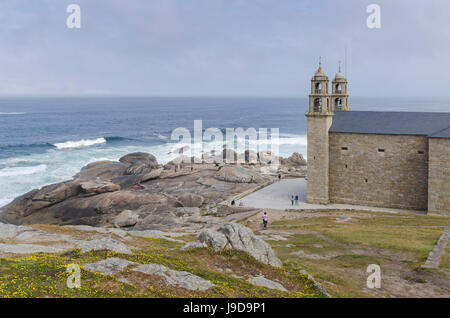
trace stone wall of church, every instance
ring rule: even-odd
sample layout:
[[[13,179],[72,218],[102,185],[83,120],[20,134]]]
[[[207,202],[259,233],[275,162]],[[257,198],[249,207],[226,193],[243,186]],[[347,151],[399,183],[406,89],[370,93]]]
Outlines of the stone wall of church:
[[[387,135],[338,133],[329,133],[330,158],[329,169],[329,192],[330,202],[405,209],[426,210],[428,206],[428,138],[423,136]]]
[[[428,185],[429,189],[428,202],[428,213],[444,215],[450,215],[450,139],[430,138],[429,141],[429,176]]]
[[[307,202],[315,204],[328,204],[329,200],[328,194],[329,172],[329,161],[328,132],[332,123],[332,115],[316,114],[307,114],[307,121],[308,125],[307,134],[308,141],[307,154],[307,176],[308,180],[307,189]]]

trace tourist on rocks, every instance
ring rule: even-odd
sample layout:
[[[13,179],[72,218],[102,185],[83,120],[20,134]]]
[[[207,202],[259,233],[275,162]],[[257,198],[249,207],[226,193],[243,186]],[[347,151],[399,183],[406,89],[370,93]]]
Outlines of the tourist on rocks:
[[[295,197],[295,205],[298,206],[299,204],[299,197],[297,194]]]
[[[291,205],[294,206],[294,203],[295,199],[293,194],[291,197]]]
[[[263,227],[266,228],[267,228],[268,221],[268,217],[267,212],[264,212],[264,213],[262,217],[263,223]]]
[[[235,205],[235,201],[234,198],[231,202],[231,205],[234,206]]]
[[[281,174],[278,174],[278,180],[281,181]]]

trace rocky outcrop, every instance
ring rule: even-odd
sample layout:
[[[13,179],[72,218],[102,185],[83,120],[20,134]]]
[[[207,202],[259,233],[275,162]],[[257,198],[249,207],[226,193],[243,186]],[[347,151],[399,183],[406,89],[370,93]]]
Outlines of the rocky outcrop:
[[[178,202],[180,202],[182,207],[199,207],[203,204],[204,200],[205,199],[201,196],[196,194],[189,193],[185,193],[183,194],[177,198]]]
[[[47,208],[76,196],[81,193],[82,189],[81,188],[80,182],[75,180],[46,186],[40,189],[33,190],[17,198],[12,202],[3,208],[0,214],[0,221],[7,222],[5,223],[19,224],[21,219],[25,218],[38,211]]]
[[[254,277],[250,277],[247,281],[251,284],[257,286],[264,287],[272,289],[276,289],[284,292],[288,292],[286,288],[279,283],[268,279],[261,275]]]
[[[90,180],[99,179],[109,181],[121,176],[124,174],[128,166],[128,165],[120,162],[108,161],[101,161],[97,162],[93,162],[82,168],[80,172],[75,175],[74,178],[80,180]]]
[[[215,174],[214,178],[218,180],[227,182],[236,183],[260,183],[264,182],[264,178],[258,173],[242,167],[236,166],[224,166],[219,169],[219,171]]]
[[[128,163],[131,165],[126,169],[125,174],[130,175],[144,175],[150,173],[154,169],[159,168],[158,161],[157,163],[156,157],[150,154],[146,153],[136,152],[138,153],[132,153],[125,156],[118,160],[122,163]]]
[[[119,228],[122,227],[128,227],[133,226],[138,222],[139,216],[137,213],[129,210],[125,210],[115,217],[114,222],[115,227]]]
[[[270,245],[260,238],[254,235],[252,231],[248,228],[240,224],[234,223],[227,223],[221,227],[219,231],[225,235],[230,246],[233,249],[244,251],[263,263],[271,265],[275,267],[281,267],[282,263],[275,254]]]
[[[216,251],[220,251],[226,248],[228,244],[228,243],[227,239],[225,235],[219,232],[215,231],[211,229],[205,229],[199,234],[198,239],[198,240],[201,244],[211,248]]]
[[[281,267],[282,263],[275,254],[270,245],[260,238],[253,234],[253,232],[248,228],[240,224],[229,222],[220,227],[219,232],[212,229],[205,229],[199,234],[198,241],[199,244],[184,245],[183,249],[202,247],[209,247],[216,251],[220,251],[226,249],[233,249],[243,251],[249,254],[259,261],[266,264],[276,267]]]
[[[83,193],[92,195],[118,191],[120,190],[120,186],[111,182],[107,181],[95,180],[92,180],[88,181],[80,182],[81,190],[82,188]]]
[[[108,250],[123,254],[132,254],[131,250],[128,246],[121,242],[115,239],[108,237],[104,237],[100,239],[96,239],[88,241],[78,240],[72,240],[73,245],[74,244],[84,252],[93,251],[104,250]]]
[[[90,271],[101,273],[105,275],[113,275],[125,269],[129,266],[131,265],[135,265],[136,263],[126,260],[115,257],[111,257],[113,258],[109,258],[93,263],[86,264],[85,263],[84,268]]]
[[[164,170],[158,163],[153,155],[139,152],[123,156],[118,162],[110,161],[95,162],[87,165],[71,180],[33,190],[0,209],[0,221],[16,224],[48,224],[117,227],[133,227],[137,230],[162,230],[185,223],[200,230],[206,218],[200,215],[200,208],[210,214],[218,213],[217,208],[212,210],[206,207],[212,206],[216,207],[222,202],[238,194],[251,189],[255,183],[265,182],[266,178],[257,172],[258,167],[245,167],[234,165],[197,164],[191,169],[184,168],[182,173]],[[133,211],[137,214],[133,216],[125,215],[117,216],[125,210]],[[231,213],[241,213],[244,211],[236,210]],[[219,214],[224,216],[230,214],[227,212]],[[234,156],[235,152],[227,151]]]
[[[150,275],[155,275],[163,278],[166,284],[183,288],[188,290],[192,290],[205,291],[215,286],[213,283],[200,277],[186,271],[178,271],[172,270],[165,266],[158,264],[144,264],[132,269],[132,271],[139,272]]]
[[[303,156],[297,152],[296,152],[286,159],[284,159],[280,158],[280,163],[288,167],[300,167],[305,166],[308,164],[307,163]]]
[[[145,174],[140,178],[140,182],[146,182],[151,180],[158,179],[161,175],[164,169],[162,168],[159,168],[155,169],[150,172]]]

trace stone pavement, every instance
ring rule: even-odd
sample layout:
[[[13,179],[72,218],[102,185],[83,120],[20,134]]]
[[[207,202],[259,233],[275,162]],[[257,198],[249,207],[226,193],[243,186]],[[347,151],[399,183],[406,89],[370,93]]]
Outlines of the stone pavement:
[[[306,191],[307,181],[303,178],[295,178],[291,179],[283,179],[257,191],[252,193],[236,202],[238,206],[242,202],[246,208],[247,207],[263,208],[284,210],[287,209],[299,209],[303,210],[326,209],[353,210],[398,213],[409,213],[426,214],[425,211],[406,210],[355,205],[343,204],[331,204],[327,205],[311,204],[306,203]],[[291,196],[299,195],[299,204],[292,206],[291,203]]]

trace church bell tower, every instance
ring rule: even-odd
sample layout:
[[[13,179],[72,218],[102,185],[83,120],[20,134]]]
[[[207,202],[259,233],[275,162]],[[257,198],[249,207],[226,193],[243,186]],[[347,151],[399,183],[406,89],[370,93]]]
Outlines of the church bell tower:
[[[331,96],[328,92],[329,79],[322,69],[322,63],[320,59],[318,68],[311,81],[311,93],[309,96],[309,109],[306,114],[307,120],[307,138],[308,142],[307,147],[307,203],[318,204],[329,204],[329,130],[331,126],[333,116],[331,100]]]

